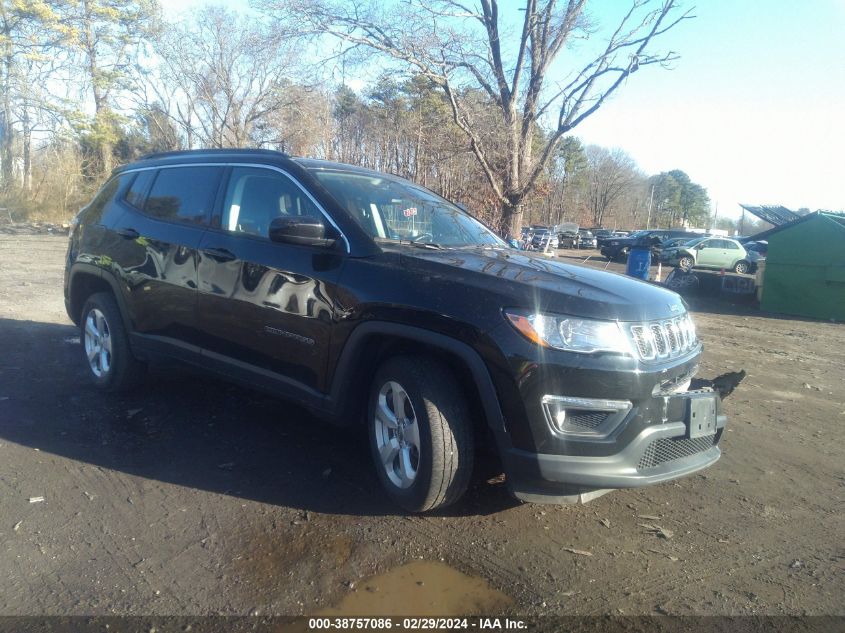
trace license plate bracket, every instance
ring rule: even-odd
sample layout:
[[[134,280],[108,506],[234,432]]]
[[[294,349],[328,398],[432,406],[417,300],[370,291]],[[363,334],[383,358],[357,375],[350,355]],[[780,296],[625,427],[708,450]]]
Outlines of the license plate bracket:
[[[687,427],[687,434],[690,439],[712,435],[716,433],[717,426],[716,398],[715,394],[703,393],[705,394],[698,394],[688,399],[685,422]]]

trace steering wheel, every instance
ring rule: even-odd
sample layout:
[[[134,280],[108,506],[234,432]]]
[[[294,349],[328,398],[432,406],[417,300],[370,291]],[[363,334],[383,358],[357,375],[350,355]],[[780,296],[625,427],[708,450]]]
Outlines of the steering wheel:
[[[417,243],[427,241],[433,241],[433,234],[429,233],[422,233],[410,241]]]

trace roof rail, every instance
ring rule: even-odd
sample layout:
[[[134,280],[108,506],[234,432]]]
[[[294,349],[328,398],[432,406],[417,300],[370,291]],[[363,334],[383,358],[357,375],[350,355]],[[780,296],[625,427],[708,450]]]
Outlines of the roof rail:
[[[142,156],[137,160],[149,160],[173,157],[209,155],[225,155],[252,154],[256,153],[278,157],[289,158],[286,153],[274,150],[255,148],[217,148],[213,149],[177,150],[151,153]]]

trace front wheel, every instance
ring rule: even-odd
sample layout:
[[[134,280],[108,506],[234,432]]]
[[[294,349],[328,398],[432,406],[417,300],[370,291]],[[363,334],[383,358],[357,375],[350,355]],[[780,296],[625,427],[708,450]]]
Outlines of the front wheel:
[[[409,512],[424,512],[447,506],[459,500],[467,488],[472,470],[474,450],[471,419],[465,397],[448,367],[426,357],[399,356],[386,360],[377,371],[370,390],[368,421],[371,451],[380,482],[393,501]]]
[[[734,272],[744,274],[748,273],[750,268],[748,262],[744,261],[740,261],[736,263],[734,268]]]
[[[690,271],[694,266],[694,259],[690,256],[682,256],[679,261],[679,267],[685,272]]]

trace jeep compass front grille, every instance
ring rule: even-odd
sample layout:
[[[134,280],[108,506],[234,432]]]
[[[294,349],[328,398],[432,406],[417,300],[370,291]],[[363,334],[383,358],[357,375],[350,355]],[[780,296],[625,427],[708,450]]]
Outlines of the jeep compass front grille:
[[[667,359],[682,356],[697,346],[697,339],[694,327],[688,313],[671,319],[631,325],[629,331],[636,350],[641,360],[650,361]]]

